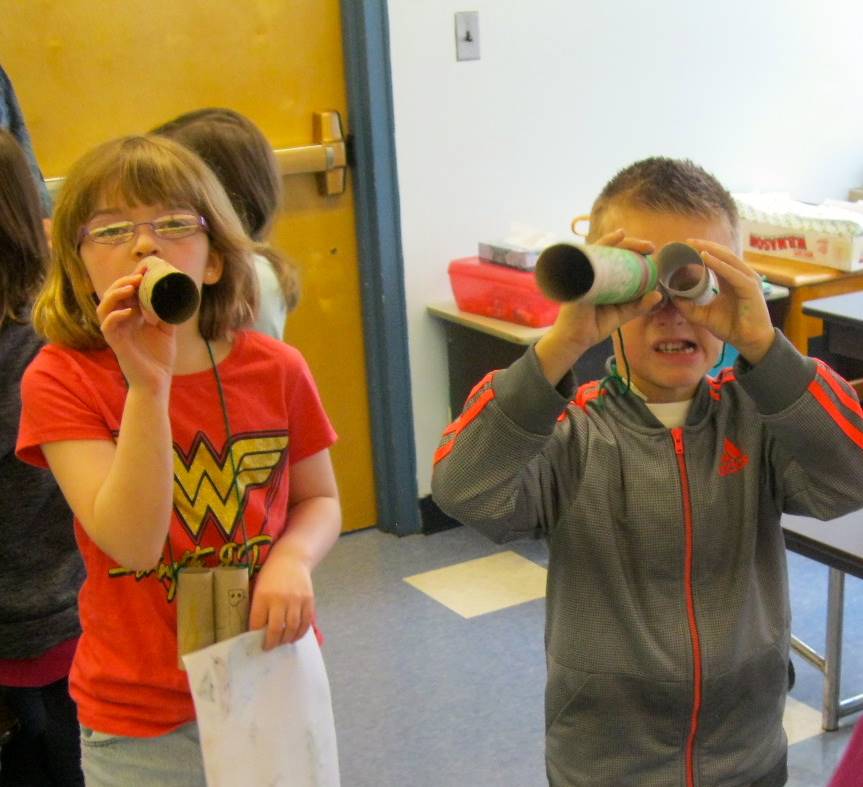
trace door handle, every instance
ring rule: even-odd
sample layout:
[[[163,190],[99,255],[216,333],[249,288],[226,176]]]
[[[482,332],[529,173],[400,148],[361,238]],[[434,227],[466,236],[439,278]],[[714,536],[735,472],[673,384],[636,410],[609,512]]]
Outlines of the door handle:
[[[345,189],[345,176],[347,165],[347,148],[339,112],[332,110],[313,113],[313,134],[314,144],[274,149],[280,173],[284,176],[315,173],[317,177],[319,193],[326,196],[342,194]],[[64,179],[63,177],[51,177],[44,180],[53,199],[55,199]]]
[[[345,175],[347,164],[347,152],[339,111],[321,111],[313,113],[313,132],[314,144],[303,146],[273,149],[282,176],[312,173],[317,175],[319,192],[323,195],[329,196],[341,194],[345,189]]]

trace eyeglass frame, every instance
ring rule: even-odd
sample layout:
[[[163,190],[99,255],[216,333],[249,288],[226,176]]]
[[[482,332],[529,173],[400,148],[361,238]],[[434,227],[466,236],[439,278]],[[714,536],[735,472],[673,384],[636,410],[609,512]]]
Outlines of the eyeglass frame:
[[[122,224],[127,223],[131,224],[132,235],[128,239],[119,241],[114,243],[96,240],[90,236],[90,229],[85,225],[81,227],[79,231],[78,242],[79,247],[85,240],[89,240],[94,243],[101,246],[118,246],[135,239],[138,233],[138,228],[145,225],[150,226],[156,236],[164,240],[182,240],[195,234],[199,228],[205,232],[209,232],[209,227],[205,218],[199,214],[189,212],[184,214],[179,211],[175,213],[167,213],[151,221],[139,222],[113,222],[116,224]],[[156,222],[171,215],[181,215],[196,216],[196,229],[188,235],[184,235],[178,238],[173,238],[160,235],[158,230],[155,225]]]

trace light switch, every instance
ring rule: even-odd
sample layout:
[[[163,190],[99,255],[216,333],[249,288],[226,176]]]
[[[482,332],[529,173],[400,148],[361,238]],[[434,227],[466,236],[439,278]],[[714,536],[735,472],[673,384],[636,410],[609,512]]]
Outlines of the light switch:
[[[456,53],[458,61],[467,60],[475,60],[480,58],[479,43],[478,11],[469,11],[467,12],[456,12],[455,18]]]

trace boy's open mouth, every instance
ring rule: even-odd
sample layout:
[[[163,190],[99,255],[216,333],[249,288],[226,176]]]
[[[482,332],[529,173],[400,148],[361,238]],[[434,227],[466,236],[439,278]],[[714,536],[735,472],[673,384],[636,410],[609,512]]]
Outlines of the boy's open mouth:
[[[654,348],[657,352],[664,353],[694,353],[696,349],[696,344],[688,340],[679,340],[675,341],[666,341],[657,343]]]

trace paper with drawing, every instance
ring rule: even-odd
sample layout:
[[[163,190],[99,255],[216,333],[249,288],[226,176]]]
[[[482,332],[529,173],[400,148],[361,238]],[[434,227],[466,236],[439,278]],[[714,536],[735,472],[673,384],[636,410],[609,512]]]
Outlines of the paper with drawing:
[[[197,713],[208,787],[246,787],[251,784],[272,787],[339,787],[339,775],[336,740],[329,684],[318,643],[311,629],[300,641],[263,652],[263,631],[249,632],[183,656]]]

